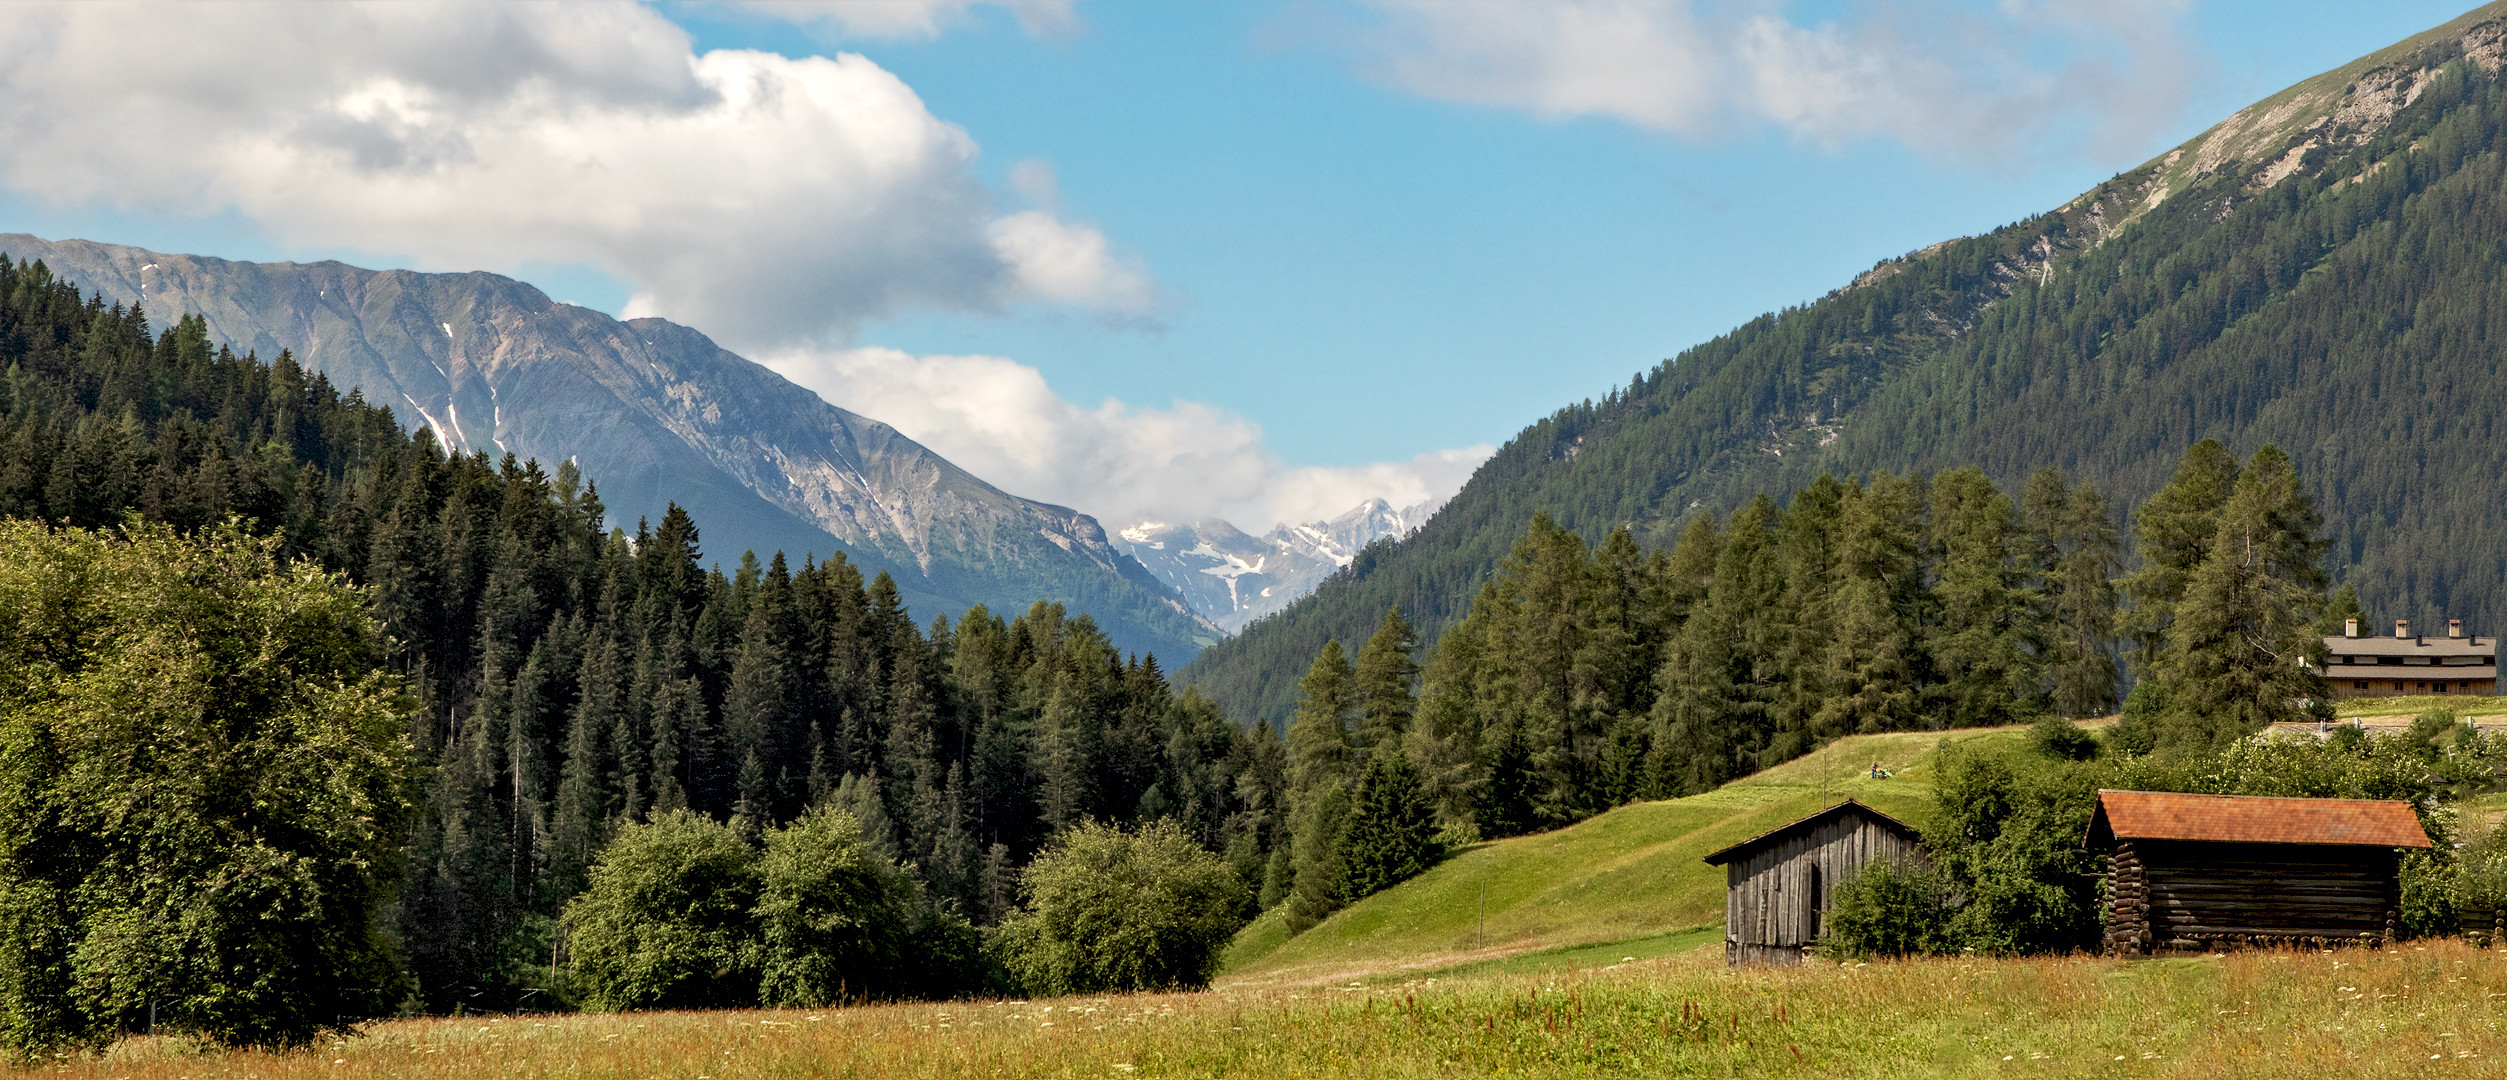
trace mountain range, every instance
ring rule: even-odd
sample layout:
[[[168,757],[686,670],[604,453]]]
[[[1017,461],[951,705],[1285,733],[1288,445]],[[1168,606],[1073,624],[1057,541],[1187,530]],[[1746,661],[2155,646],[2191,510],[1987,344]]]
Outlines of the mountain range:
[[[2119,515],[2159,488],[2190,444],[2214,437],[2244,455],[2269,442],[2290,454],[2324,519],[2325,567],[2379,618],[2461,619],[2481,633],[2507,626],[2507,373],[2499,346],[2507,332],[2507,8],[2497,3],[2256,102],[2190,140],[2040,215],[1889,259],[1813,302],[1760,317],[1520,431],[1415,535],[1371,551],[1304,598],[1203,654],[1181,674],[1241,718],[1283,720],[1295,705],[1297,680],[1327,640],[1364,641],[1386,608],[1398,604],[1427,637],[1454,623],[1537,512],[1595,542],[1617,527],[1659,550],[1698,514],[1726,514],[1762,493],[1781,499],[1818,475],[1982,466],[2007,493],[2047,463],[2098,486]]]
[[[1397,510],[1379,497],[1326,521],[1279,525],[1261,536],[1249,535],[1225,520],[1211,519],[1185,525],[1143,520],[1121,529],[1111,538],[1116,547],[1133,556],[1162,581],[1180,591],[1192,607],[1231,634],[1303,597],[1332,573],[1350,565],[1361,550],[1381,539],[1406,537],[1428,519],[1437,504],[1428,502]]]
[[[655,318],[623,320],[551,299],[531,285],[493,274],[374,271],[337,263],[255,263],[0,233],[0,251],[19,261],[43,260],[58,277],[170,325],[180,313],[204,316],[213,339],[268,358],[289,350],[300,363],[433,434],[450,451],[556,462],[571,459],[595,483],[614,523],[656,520],[673,500],[698,520],[708,560],[729,563],[744,551],[823,557],[841,550],[868,574],[886,569],[918,614],[955,614],[976,603],[1012,615],[1043,599],[1092,615],[1120,648],[1182,662],[1222,633],[1123,549],[1087,514],[1006,494],[876,420],[845,411],[684,326]]]

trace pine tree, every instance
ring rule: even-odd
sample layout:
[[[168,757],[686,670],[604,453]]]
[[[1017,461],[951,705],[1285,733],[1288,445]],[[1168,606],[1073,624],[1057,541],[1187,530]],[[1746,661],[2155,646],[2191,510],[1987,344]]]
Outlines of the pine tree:
[[[1536,783],[1529,750],[1521,733],[1512,723],[1503,723],[1483,739],[1486,781],[1477,792],[1475,819],[1482,837],[1499,838],[1530,833],[1540,826],[1535,805]]]
[[[2010,499],[1996,490],[1980,469],[1947,470],[1933,478],[1930,519],[1931,541],[1936,561],[1932,593],[1937,615],[1926,631],[1931,665],[1936,678],[1928,720],[1954,728],[2017,722],[2031,718],[2045,709],[2038,656],[2046,645],[2040,594],[2029,587],[2017,512]]]
[[[1820,676],[1829,693],[1813,720],[1813,737],[1822,740],[1842,735],[1906,729],[1916,726],[1926,658],[1919,637],[1924,615],[1923,484],[1920,478],[1882,475],[1876,476],[1845,501],[1830,630],[1832,637]]]
[[[1292,798],[1304,799],[1321,789],[1343,786],[1348,781],[1352,759],[1349,720],[1355,704],[1350,685],[1355,676],[1338,640],[1328,641],[1300,682],[1301,701],[1286,734]]]
[[[1378,754],[1372,761],[1357,790],[1343,848],[1346,893],[1352,899],[1362,898],[1422,873],[1443,857],[1432,814],[1414,768],[1399,754]]]
[[[2324,647],[2316,625],[2325,606],[2320,515],[2299,485],[2294,465],[2275,447],[2259,449],[2238,475],[2204,559],[2190,574],[2181,600],[2175,606],[2167,646],[2152,677],[2163,685],[2167,711],[2156,718],[2153,748],[2206,750],[2263,729],[2272,722],[2310,719],[2329,695],[2322,676]]]
[[[1326,783],[1313,790],[1300,805],[1291,853],[1293,878],[1286,904],[1286,922],[1292,933],[1301,933],[1343,906],[1350,899],[1345,851],[1351,808],[1350,790],[1341,783]]]
[[[1401,741],[1412,725],[1417,707],[1415,687],[1420,668],[1412,658],[1418,643],[1417,633],[1395,608],[1388,609],[1377,631],[1360,651],[1350,688],[1357,715],[1357,728],[1353,741],[1362,757],[1388,751],[1398,753]]]
[[[2118,529],[2095,485],[2073,486],[2061,471],[2048,466],[2032,474],[2024,493],[2022,510],[2029,559],[2038,574],[2048,634],[2042,661],[2046,670],[2049,703],[2057,716],[2074,719],[2104,715],[2114,710],[2120,674],[2115,654],[2118,615],[2116,589],[2112,580],[2121,563]]]
[[[2138,556],[2143,565],[2118,583],[2131,604],[2125,621],[2137,647],[2135,670],[2146,673],[2154,669],[2168,640],[2177,604],[2181,601],[2197,568],[2204,562],[2217,535],[2221,511],[2230,497],[2240,471],[2235,456],[2216,440],[2205,440],[2188,449],[2169,483],[2138,508],[2134,522]]]

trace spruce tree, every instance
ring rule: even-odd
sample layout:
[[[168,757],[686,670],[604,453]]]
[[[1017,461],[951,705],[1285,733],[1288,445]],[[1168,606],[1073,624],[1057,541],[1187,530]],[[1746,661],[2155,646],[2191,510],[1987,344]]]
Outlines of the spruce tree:
[[[2028,556],[2037,573],[2047,633],[2043,658],[2050,705],[2057,716],[2074,719],[2098,716],[2114,711],[2120,674],[2115,653],[2118,616],[2116,588],[2112,580],[2121,562],[2118,530],[2097,487],[2086,482],[2075,487],[2061,471],[2048,466],[2033,473],[2024,492],[2022,509]]]
[[[1927,597],[1924,587],[1924,486],[1920,477],[1875,476],[1844,502],[1830,631],[1832,636],[1820,675],[1828,693],[1811,723],[1814,739],[1911,728],[1916,725],[1927,660],[1919,640]]]
[[[1416,771],[1399,753],[1375,755],[1357,789],[1343,849],[1346,894],[1354,901],[1423,873],[1442,856],[1433,818]]]
[[[1931,543],[1936,561],[1932,591],[1935,616],[1926,631],[1935,684],[1927,720],[1948,726],[1965,727],[2009,723],[2033,717],[2044,709],[2038,658],[2046,643],[2040,595],[2029,586],[2016,507],[1976,468],[1949,470],[1933,477],[1930,519]]]
[[[2205,751],[2265,728],[2271,722],[2311,719],[2329,696],[2322,674],[2324,648],[2316,626],[2325,605],[2320,514],[2300,487],[2293,463],[2275,447],[2259,449],[2238,475],[2203,561],[2191,573],[2170,625],[2167,648],[2152,676],[2163,686],[2167,710],[2156,717],[2153,748]]]
[[[1349,722],[1354,706],[1351,684],[1354,674],[1338,641],[1332,640],[1319,652],[1300,683],[1301,701],[1286,733],[1292,796],[1303,799],[1319,789],[1344,785],[1349,777],[1351,753]]]
[[[1345,905],[1350,898],[1345,851],[1351,812],[1350,790],[1342,783],[1326,783],[1306,793],[1299,807],[1291,849],[1292,881],[1286,904],[1286,921],[1291,933],[1301,933]]]
[[[1354,668],[1350,692],[1355,700],[1357,727],[1353,741],[1362,756],[1388,751],[1398,753],[1401,740],[1411,726],[1417,707],[1415,686],[1420,668],[1412,658],[1419,642],[1416,633],[1397,608],[1388,609],[1378,629],[1361,650]]]
[[[2204,562],[2217,535],[2221,510],[2230,497],[2240,471],[2234,455],[2218,441],[2206,439],[2187,450],[2169,482],[2135,512],[2136,553],[2143,565],[2118,583],[2132,604],[2124,619],[2135,643],[2137,672],[2152,671],[2167,643],[2176,610],[2197,568]]]

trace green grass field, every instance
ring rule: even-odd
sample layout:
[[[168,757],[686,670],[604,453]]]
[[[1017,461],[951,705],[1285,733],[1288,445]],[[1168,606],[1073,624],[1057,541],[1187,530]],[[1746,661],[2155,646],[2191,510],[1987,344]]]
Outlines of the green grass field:
[[[1816,1077],[2507,1077],[2507,954],[2443,940],[2384,950],[2264,951],[2164,960],[1942,958],[1888,963],[1729,970],[1721,960],[1721,872],[1699,856],[1852,795],[1922,827],[1931,814],[1930,755],[1943,741],[2017,739],[2017,729],[1859,737],[1700,797],[1629,806],[1564,830],[1475,846],[1420,878],[1361,902],[1294,940],[1261,922],[1239,936],[1219,985],[1207,993],[891,1005],[839,1009],[446,1018],[392,1022],[298,1053],[201,1053],[169,1039],[129,1039],[101,1057],[68,1056],[19,1074],[107,1080],[209,1080],[213,1077],[698,1080],[945,1077],[1604,1077],[1661,1075]],[[1476,903],[1484,888],[1490,900],[1484,941]],[[1875,760],[1897,775],[1870,780]]]
[[[1854,736],[1809,755],[1696,797],[1628,805],[1565,829],[1472,846],[1416,879],[1358,902],[1293,939],[1275,914],[1256,921],[1233,941],[1218,981],[1222,987],[1280,986],[1406,977],[1522,955],[1573,956],[1607,965],[1620,955],[1637,955],[1637,943],[1672,939],[1719,942],[1724,902],[1724,872],[1702,862],[1703,855],[1815,812],[1849,796],[1922,827],[1934,808],[1928,773],[1932,750],[1945,740],[2018,738],[2018,728]],[[1891,779],[1870,779],[1874,762],[1895,773]]]
[[[2507,698],[2457,695],[2421,695],[2401,697],[2343,699],[2335,703],[2336,716],[2347,718],[2392,718],[2407,720],[2426,713],[2445,710],[2465,719],[2480,718],[2485,722],[2495,720],[2507,721]]]
[[[2384,951],[2258,952],[2160,961],[1943,959],[1866,965],[1727,970],[1716,951],[1695,949],[1585,972],[1491,972],[1380,983],[1028,1001],[931,1003],[803,1012],[740,1011],[414,1020],[377,1025],[369,1033],[304,1052],[196,1054],[166,1040],[130,1040],[103,1057],[71,1058],[21,1074],[100,1080],[209,1080],[213,1078],[723,1080],[970,1077],[1370,1077],[2334,1077],[2368,1079],[2507,1075],[2507,956],[2439,942]]]

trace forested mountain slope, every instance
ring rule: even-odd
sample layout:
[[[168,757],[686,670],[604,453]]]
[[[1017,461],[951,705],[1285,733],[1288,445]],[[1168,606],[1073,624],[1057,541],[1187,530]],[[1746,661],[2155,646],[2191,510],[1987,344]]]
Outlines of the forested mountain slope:
[[[202,315],[212,341],[269,357],[288,350],[306,367],[394,412],[407,427],[430,429],[447,450],[577,463],[621,522],[656,519],[673,500],[706,522],[715,555],[733,562],[742,551],[828,554],[841,549],[865,571],[889,570],[920,615],[956,614],[977,603],[1012,611],[1044,599],[1092,613],[1120,647],[1182,661],[1218,635],[1174,591],[1112,545],[1092,517],[1005,494],[876,420],[842,410],[686,327],[652,318],[620,322],[499,275],[371,271],[334,262],[257,264],[7,233],[0,249],[22,263],[40,260],[63,279],[170,325],[179,314]]]
[[[1327,639],[1361,640],[1388,606],[1399,605],[1430,637],[1453,622],[1536,512],[1592,540],[1624,524],[1649,546],[1666,548],[1690,516],[1727,513],[1759,492],[1788,493],[1820,474],[1981,466],[2008,490],[2042,464],[2101,486],[2113,506],[2135,505],[2160,486],[2187,445],[2216,437],[2243,455],[2268,442],[2289,452],[2326,519],[2328,569],[2380,617],[2458,617],[2485,633],[2507,625],[2507,501],[2497,494],[2507,461],[2498,340],[2507,339],[2507,84],[2500,79],[2507,6],[2495,4],[2246,108],[2194,140],[2046,214],[1889,261],[1819,301],[1762,317],[1637,376],[1624,389],[1562,409],[1518,434],[1413,538],[1374,545],[1305,600],[1205,653],[1183,674],[1238,716],[1280,719],[1294,706],[1297,679]]]
[[[551,472],[510,455],[452,454],[282,354],[267,362],[215,346],[199,315],[158,331],[139,315],[0,255],[0,517],[100,529],[136,516],[191,533],[229,520],[361,586],[416,700],[406,737],[425,778],[417,787],[395,928],[417,1001],[433,1011],[504,1009],[543,989],[559,911],[583,886],[594,855],[624,826],[676,808],[767,827],[830,801],[857,816],[879,853],[911,861],[928,896],[981,923],[1007,913],[1019,869],[1051,834],[1080,821],[1172,820],[1259,880],[1267,850],[1278,846],[1279,745],[1228,721],[1202,697],[1172,693],[1154,658],[1124,655],[1090,617],[1048,604],[919,624],[886,573],[866,573],[841,554],[820,561],[774,554],[711,571],[702,523],[672,504],[626,536],[611,530],[602,487],[566,461]]]

